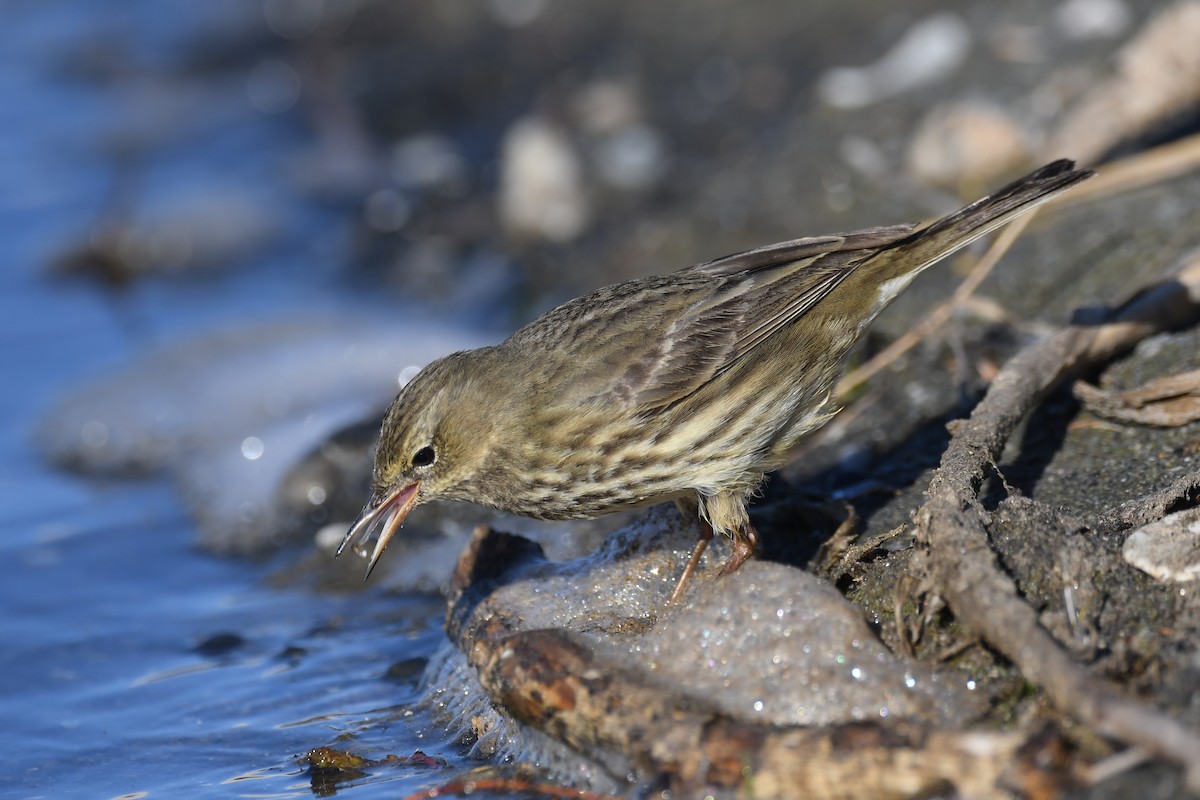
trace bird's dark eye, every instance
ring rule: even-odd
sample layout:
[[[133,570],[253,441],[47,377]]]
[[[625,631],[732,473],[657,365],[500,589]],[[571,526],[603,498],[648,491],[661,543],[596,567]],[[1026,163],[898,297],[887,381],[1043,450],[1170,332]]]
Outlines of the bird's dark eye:
[[[433,464],[436,459],[436,452],[432,446],[425,446],[420,449],[413,455],[411,463],[413,467],[424,467]]]

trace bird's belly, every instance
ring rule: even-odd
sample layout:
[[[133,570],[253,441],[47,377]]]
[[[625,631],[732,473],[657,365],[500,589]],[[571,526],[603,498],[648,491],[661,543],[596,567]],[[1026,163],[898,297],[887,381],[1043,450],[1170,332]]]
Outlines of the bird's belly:
[[[617,485],[608,487],[586,486],[565,487],[557,492],[549,493],[535,491],[521,501],[509,504],[505,510],[534,518],[552,520],[590,519],[610,513],[647,507],[688,495],[695,490],[691,487],[673,485],[660,487],[648,486],[639,491],[630,486]]]
[[[744,496],[757,488],[764,473],[779,466],[781,440],[793,441],[828,417],[820,398],[808,398],[787,375],[753,396],[753,401],[739,406],[718,395],[680,409],[674,415],[631,421],[619,429],[579,430],[565,459],[526,458],[519,483],[499,507],[521,515],[546,519],[594,518],[612,512],[638,508],[697,494],[709,496],[728,491]]]

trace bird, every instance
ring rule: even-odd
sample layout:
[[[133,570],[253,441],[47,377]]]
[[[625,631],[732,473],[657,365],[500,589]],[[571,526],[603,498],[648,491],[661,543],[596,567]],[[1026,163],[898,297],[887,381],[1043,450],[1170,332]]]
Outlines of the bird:
[[[1095,174],[1064,159],[1047,165],[997,191],[930,224],[901,224],[779,242],[656,276],[611,285],[569,301],[520,328],[500,344],[454,353],[429,364],[401,389],[385,413],[375,450],[369,499],[339,545],[338,556],[350,543],[365,558],[372,531],[381,528],[367,561],[366,580],[413,507],[436,499],[466,501],[536,519],[580,519],[672,500],[698,513],[699,537],[669,601],[679,600],[715,532],[732,537],[732,550],[719,575],[734,573],[753,553],[759,540],[746,506],[768,473],[784,465],[794,445],[837,413],[831,389],[851,349],[873,319],[926,268]]]

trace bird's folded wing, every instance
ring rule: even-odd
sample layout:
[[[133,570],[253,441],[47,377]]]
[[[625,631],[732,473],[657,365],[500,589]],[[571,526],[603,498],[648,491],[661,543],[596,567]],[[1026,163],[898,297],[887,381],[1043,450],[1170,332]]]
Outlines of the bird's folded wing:
[[[795,241],[721,259],[681,271],[647,292],[641,305],[627,300],[624,309],[604,324],[593,326],[584,350],[593,369],[582,365],[569,402],[587,401],[619,406],[634,414],[654,413],[688,397],[780,330],[806,314],[879,247],[911,233],[911,226],[896,226],[840,236]],[[861,248],[846,249],[846,241],[861,243]]]
[[[793,261],[841,251],[879,248],[897,242],[912,233],[917,226],[912,223],[898,225],[874,227],[853,232],[804,238],[781,242],[737,253],[686,268],[679,272],[712,275],[730,275],[751,270],[774,267]]]

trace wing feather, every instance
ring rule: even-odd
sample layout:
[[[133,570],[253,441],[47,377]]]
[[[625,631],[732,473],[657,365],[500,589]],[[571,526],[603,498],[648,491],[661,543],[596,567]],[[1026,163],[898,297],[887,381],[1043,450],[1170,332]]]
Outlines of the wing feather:
[[[784,327],[812,309],[871,253],[912,233],[913,225],[899,225],[843,234],[793,240],[739,253],[687,268],[663,277],[643,279],[605,288],[562,305],[514,334],[513,339],[558,352],[553,369],[571,370],[570,379],[555,384],[573,386],[563,403],[591,402],[616,405],[632,413],[654,413],[692,394]],[[587,358],[566,357],[567,351],[587,354]]]
[[[662,309],[676,307],[680,312],[663,320],[657,334],[648,326],[642,326],[637,337],[628,344],[626,361],[620,367],[608,358],[611,380],[591,395],[597,402],[618,403],[635,413],[653,413],[686,397],[734,365],[743,356],[814,307],[836,287],[870,251],[828,253],[745,270],[726,276],[716,276],[703,284],[704,290],[698,293],[694,284],[685,291],[697,299],[685,305],[658,298],[655,309],[647,309],[648,314],[662,314]]]

